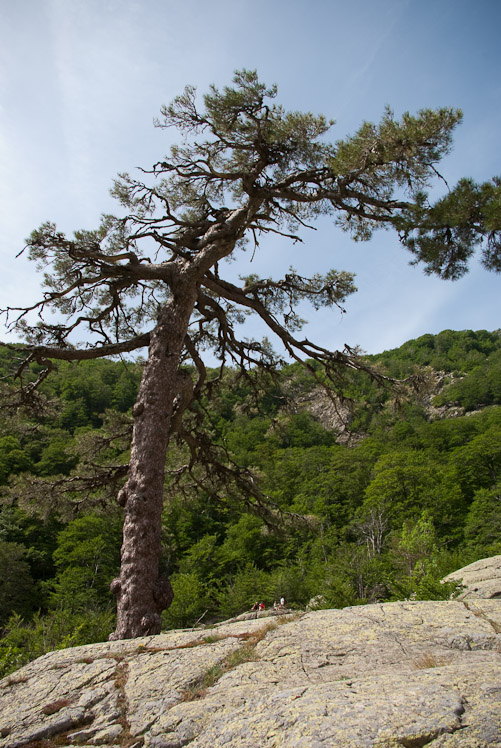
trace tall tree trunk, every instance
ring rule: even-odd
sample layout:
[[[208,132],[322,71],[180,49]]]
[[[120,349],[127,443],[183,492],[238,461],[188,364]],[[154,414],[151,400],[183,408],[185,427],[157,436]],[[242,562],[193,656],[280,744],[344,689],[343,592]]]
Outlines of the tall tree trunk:
[[[161,612],[171,604],[173,595],[169,579],[159,577],[159,563],[161,555],[161,521],[166,453],[169,441],[170,428],[174,402],[179,389],[179,362],[187,329],[196,298],[196,288],[177,289],[174,296],[162,310],[157,326],[151,334],[148,356],[144,369],[136,403],[133,409],[134,424],[128,480],[117,497],[124,510],[123,543],[121,553],[120,576],[112,582],[111,588],[117,598],[117,628],[109,639],[125,639],[159,633],[161,629]]]

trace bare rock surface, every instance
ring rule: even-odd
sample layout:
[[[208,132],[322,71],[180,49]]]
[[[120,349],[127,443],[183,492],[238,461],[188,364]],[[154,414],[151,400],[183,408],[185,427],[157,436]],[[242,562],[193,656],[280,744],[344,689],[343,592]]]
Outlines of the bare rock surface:
[[[443,581],[447,582],[451,581],[460,582],[464,588],[457,598],[461,600],[483,598],[491,599],[496,598],[501,598],[501,555],[479,560],[463,568],[448,575]]]
[[[109,746],[157,748],[346,748],[421,748],[501,748],[501,600],[478,599],[462,601],[390,603],[226,623],[209,630],[173,631],[155,637],[85,646],[46,654],[0,682],[0,748],[67,746]]]

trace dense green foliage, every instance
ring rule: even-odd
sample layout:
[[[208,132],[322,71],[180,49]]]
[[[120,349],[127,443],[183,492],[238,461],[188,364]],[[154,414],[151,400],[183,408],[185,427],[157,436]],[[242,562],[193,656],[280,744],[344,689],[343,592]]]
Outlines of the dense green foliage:
[[[213,440],[224,445],[235,462],[252,469],[280,519],[273,527],[256,514],[245,513],[229,496],[167,490],[163,523],[164,564],[171,575],[176,597],[163,622],[170,627],[181,627],[238,614],[260,599],[268,606],[283,595],[292,607],[304,607],[314,597],[318,606],[338,607],[380,600],[446,598],[452,590],[438,581],[447,573],[476,559],[501,553],[501,333],[446,331],[407,342],[401,348],[368,358],[396,378],[420,372],[421,390],[396,400],[394,388],[381,389],[358,371],[343,394],[354,401],[348,419],[351,440],[341,444],[333,425],[315,415],[308,404],[322,396],[317,383],[294,364],[281,370],[281,390],[270,384],[256,403],[247,380],[228,374],[227,383],[206,406]],[[77,365],[63,364],[43,385],[50,410],[37,421],[19,412],[5,417],[0,433],[0,480],[4,493],[0,509],[0,572],[3,582],[0,593],[0,676],[49,649],[104,639],[113,626],[113,604],[108,584],[119,568],[121,516],[118,507],[103,499],[90,507],[79,501],[72,502],[72,514],[27,498],[29,477],[71,476],[82,471],[91,439],[105,439],[113,410],[126,415],[134,401],[142,365],[105,360]],[[15,353],[0,349],[0,374],[6,374],[15,364]],[[107,447],[117,461],[128,459],[124,446]]]

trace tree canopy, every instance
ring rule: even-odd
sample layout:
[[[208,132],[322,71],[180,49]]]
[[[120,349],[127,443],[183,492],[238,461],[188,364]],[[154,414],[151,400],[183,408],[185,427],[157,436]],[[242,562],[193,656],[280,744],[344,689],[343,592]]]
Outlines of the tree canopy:
[[[453,280],[465,272],[472,253],[481,246],[485,267],[500,271],[501,187],[497,180],[478,185],[466,179],[433,204],[426,191],[438,175],[437,164],[451,147],[453,131],[462,113],[449,108],[406,114],[398,121],[388,109],[378,125],[364,123],[356,134],[334,144],[326,137],[332,122],[310,113],[288,112],[274,102],[278,90],[260,82],[255,71],[237,71],[232,87],[211,88],[200,108],[194,87],[189,87],[161,112],[157,127],[178,129],[182,142],[138,178],[123,173],[112,190],[126,211],[122,217],[106,215],[96,231],[78,231],[69,239],[48,222],[32,233],[27,244],[28,255],[44,273],[43,297],[31,307],[8,310],[11,328],[23,334],[31,352],[18,370],[24,400],[31,400],[56,360],[79,361],[149,348],[133,413],[134,423],[127,479],[117,495],[124,512],[124,537],[120,575],[112,584],[118,603],[117,637],[132,637],[160,631],[160,612],[172,601],[172,587],[159,571],[161,517],[167,448],[172,435],[187,448],[187,462],[177,470],[208,490],[216,481],[262,505],[262,497],[251,474],[231,461],[224,449],[216,449],[201,427],[203,398],[212,393],[225,365],[271,372],[282,360],[267,343],[239,337],[238,324],[247,313],[259,316],[290,356],[316,373],[315,362],[322,364],[323,381],[337,383],[344,369],[364,369],[367,365],[350,349],[332,352],[297,334],[303,326],[295,308],[300,300],[309,300],[314,308],[340,306],[354,289],[353,275],[338,269],[301,278],[292,268],[280,280],[248,276],[238,285],[224,278],[222,260],[233,257],[249,242],[255,246],[268,234],[278,234],[295,241],[317,216],[328,214],[356,240],[367,240],[376,228],[391,228],[427,271]],[[221,361],[219,377],[208,376],[202,353],[209,346]],[[23,382],[30,361],[41,365],[37,379]],[[76,333],[84,334],[86,344],[74,343]],[[47,315],[55,310],[57,322]]]

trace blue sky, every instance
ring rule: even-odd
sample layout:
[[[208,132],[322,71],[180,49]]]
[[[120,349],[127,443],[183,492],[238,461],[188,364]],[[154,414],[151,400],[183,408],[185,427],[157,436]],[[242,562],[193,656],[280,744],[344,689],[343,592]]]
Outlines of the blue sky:
[[[39,297],[40,279],[25,258],[14,259],[30,232],[45,220],[53,220],[63,231],[96,227],[101,213],[118,209],[108,192],[115,174],[161,160],[175,140],[175,132],[155,130],[151,123],[161,107],[191,83],[203,94],[210,83],[228,84],[235,68],[257,68],[263,81],[279,84],[279,101],[287,108],[323,113],[337,122],[331,133],[334,140],[355,131],[363,120],[378,120],[388,103],[397,115],[427,107],[452,106],[464,109],[464,122],[456,134],[454,150],[440,169],[452,186],[462,175],[482,180],[501,173],[501,67],[499,51],[500,0],[226,0],[141,0],[0,0],[0,261],[1,283],[0,306],[28,304]],[[333,227],[331,220],[322,220],[317,231],[304,233],[304,245],[293,245],[279,239],[263,241],[251,265],[248,253],[230,271],[280,277],[291,265],[306,274],[334,267],[355,272],[358,292],[348,300],[346,316],[331,311],[303,311],[310,321],[305,331],[309,338],[335,350],[347,343],[373,353],[402,345],[405,340],[445,329],[499,329],[499,277],[474,264],[469,275],[454,284],[425,276],[420,268],[409,266],[409,257],[392,234],[381,232],[369,243],[356,244]],[[265,332],[256,327],[247,333],[259,336]]]

